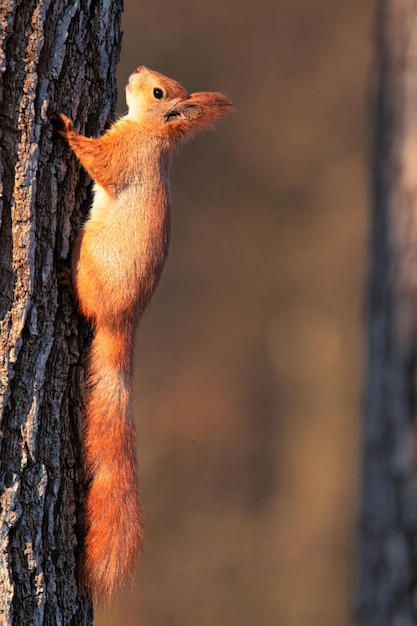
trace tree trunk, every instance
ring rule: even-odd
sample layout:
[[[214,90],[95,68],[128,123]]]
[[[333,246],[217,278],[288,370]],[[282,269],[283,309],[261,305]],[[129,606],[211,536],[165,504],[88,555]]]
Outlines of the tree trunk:
[[[82,528],[80,510],[83,497],[83,475],[80,461],[83,369],[82,356],[89,330],[78,320],[70,291],[57,288],[57,270],[69,263],[71,245],[89,204],[89,183],[63,139],[54,131],[51,121],[53,112],[62,111],[72,118],[77,129],[92,135],[101,132],[115,105],[115,68],[119,56],[122,1],[94,0],[2,0],[0,7],[0,318],[1,322],[0,355],[0,495],[1,499],[0,602],[0,624],[33,625],[44,624],[83,625],[92,624],[91,601],[79,586],[77,565],[82,547]]]
[[[363,484],[360,518],[360,564],[357,609],[357,623],[361,626],[409,626],[417,624],[416,602],[417,560],[416,538],[417,532],[417,446],[416,435],[417,293],[417,0],[386,0],[380,2],[378,11],[376,127],[374,147],[374,202],[372,232],[372,270],[370,282],[369,346],[364,428]]]

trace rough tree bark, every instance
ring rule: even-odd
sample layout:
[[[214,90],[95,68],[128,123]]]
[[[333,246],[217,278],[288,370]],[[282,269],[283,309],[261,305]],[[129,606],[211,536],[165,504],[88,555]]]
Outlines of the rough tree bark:
[[[370,283],[369,347],[364,429],[363,484],[360,526],[360,565],[357,607],[357,623],[361,626],[409,626],[417,624],[416,597],[417,571],[417,452],[416,429],[417,387],[416,371],[417,357],[417,0],[383,0],[378,6],[376,127],[374,147],[374,192],[372,266]]]
[[[61,264],[68,264],[71,245],[88,205],[89,184],[63,140],[53,130],[51,115],[54,111],[63,111],[74,120],[76,127],[88,134],[101,132],[115,105],[115,69],[119,56],[122,0],[2,0],[0,6],[0,435],[0,591],[0,624],[31,625],[86,625],[92,623],[91,603],[78,586],[77,565],[82,539],[80,516],[83,488],[80,463],[81,387],[83,377],[82,354],[88,332],[77,319],[69,291],[58,290],[56,275]]]

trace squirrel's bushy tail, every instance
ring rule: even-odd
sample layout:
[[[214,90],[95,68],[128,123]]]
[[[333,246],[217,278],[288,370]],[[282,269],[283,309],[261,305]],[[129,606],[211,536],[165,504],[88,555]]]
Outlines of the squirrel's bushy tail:
[[[131,411],[132,361],[133,349],[131,336],[112,329],[96,327],[90,352],[89,375],[89,390],[86,403],[85,464],[89,484],[84,507],[85,512],[86,532],[83,571],[85,583],[95,598],[109,598],[117,587],[133,574],[142,542],[142,514],[136,478],[137,470],[135,446],[135,429]]]

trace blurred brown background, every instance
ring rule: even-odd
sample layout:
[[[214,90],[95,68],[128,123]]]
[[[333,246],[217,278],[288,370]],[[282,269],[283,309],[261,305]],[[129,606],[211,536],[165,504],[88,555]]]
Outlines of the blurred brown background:
[[[136,65],[144,64],[182,82],[190,91],[219,89],[239,104],[239,112],[225,120],[215,132],[199,136],[176,157],[172,172],[174,230],[171,251],[162,282],[138,332],[135,394],[141,483],[147,519],[147,540],[134,591],[120,596],[118,603],[97,611],[97,626],[347,626],[354,582],[355,522],[359,476],[360,395],[363,364],[363,302],[368,220],[367,162],[374,4],[369,0],[257,0],[214,0],[198,3],[187,0],[125,1],[123,53],[119,71],[119,114],[125,111],[123,84]]]

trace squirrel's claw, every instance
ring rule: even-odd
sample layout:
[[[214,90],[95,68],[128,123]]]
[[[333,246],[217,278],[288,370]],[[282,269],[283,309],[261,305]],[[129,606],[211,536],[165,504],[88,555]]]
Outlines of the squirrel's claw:
[[[70,268],[64,268],[59,272],[57,274],[57,279],[59,287],[68,287],[68,288],[73,295],[74,293],[73,283],[72,280],[72,276]]]
[[[71,121],[65,114],[61,113],[59,115],[58,113],[58,118],[61,120],[65,127],[65,129],[67,132],[72,130],[73,129],[73,125]]]
[[[53,114],[52,120],[56,133],[63,137],[63,138],[67,138],[69,132],[73,130],[73,125],[70,119],[66,115],[61,113]],[[65,130],[61,130],[63,125]]]

